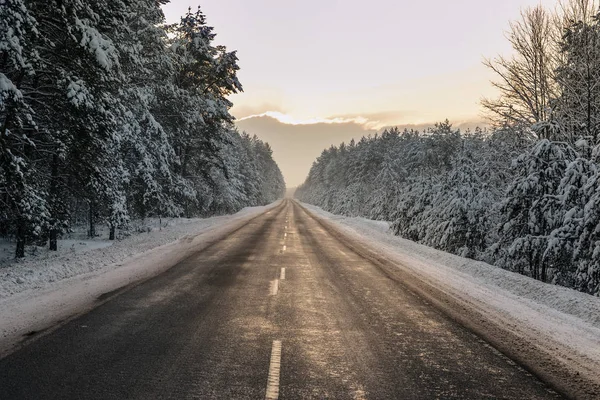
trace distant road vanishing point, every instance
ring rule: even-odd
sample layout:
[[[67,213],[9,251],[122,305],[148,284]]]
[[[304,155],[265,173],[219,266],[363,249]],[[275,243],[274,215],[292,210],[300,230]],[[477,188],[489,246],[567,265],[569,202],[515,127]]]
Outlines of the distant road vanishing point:
[[[559,394],[414,292],[391,271],[360,254],[348,240],[330,231],[325,224],[294,200],[288,200],[253,219],[233,233],[148,281],[108,296],[90,312],[66,323],[0,360],[0,399],[423,399],[558,399]]]

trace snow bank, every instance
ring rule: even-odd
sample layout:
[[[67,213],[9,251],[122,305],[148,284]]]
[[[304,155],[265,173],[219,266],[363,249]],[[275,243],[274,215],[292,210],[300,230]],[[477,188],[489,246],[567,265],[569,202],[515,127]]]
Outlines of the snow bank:
[[[575,397],[592,398],[600,395],[598,391],[600,378],[600,299],[568,288],[547,284],[485,263],[464,258],[444,252],[392,235],[388,222],[374,221],[363,218],[337,216],[312,205],[301,203],[307,210],[333,224],[339,231],[390,260],[396,265],[436,288],[454,300],[461,308],[475,310],[477,315],[511,332],[538,351],[548,355],[573,375],[593,383],[582,389],[565,387],[571,382],[558,383],[568,393],[576,393]],[[553,368],[548,364],[543,368]]]
[[[67,251],[32,258],[0,268],[0,356],[13,350],[17,341],[30,332],[46,329],[56,323],[93,307],[99,295],[110,292],[122,287],[157,275],[192,254],[226,235],[255,217],[280,204],[276,202],[268,206],[246,208],[236,214],[203,219],[189,219],[173,220],[163,230],[149,229],[144,233],[130,236],[107,247],[98,246],[88,251]]]
[[[16,264],[27,262],[32,262],[32,259],[43,259],[54,258],[65,253],[77,253],[111,246],[116,242],[108,240],[81,238],[82,239],[70,238],[60,239],[57,244],[58,248],[56,252],[49,250],[47,245],[43,247],[32,245],[27,245],[25,250],[26,260],[15,260],[15,242],[0,237],[0,271]],[[35,260],[34,264],[40,264],[40,261]]]

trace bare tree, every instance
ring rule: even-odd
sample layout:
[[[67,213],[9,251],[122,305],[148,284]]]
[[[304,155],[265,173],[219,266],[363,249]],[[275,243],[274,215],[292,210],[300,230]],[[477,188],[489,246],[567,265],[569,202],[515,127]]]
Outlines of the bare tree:
[[[551,120],[552,110],[552,101],[555,97],[556,87],[553,77],[555,62],[556,47],[554,43],[554,27],[551,14],[541,6],[522,10],[521,20],[511,23],[507,36],[515,53],[510,59],[500,56],[493,59],[485,59],[483,64],[496,73],[498,79],[491,83],[499,90],[499,97],[495,99],[483,99],[482,104],[488,113],[488,117],[493,124],[502,126],[511,125],[530,127],[530,126]],[[538,135],[543,136],[549,135],[547,130],[537,130]]]
[[[564,131],[568,132],[572,139],[587,138],[597,144],[600,134],[600,25],[598,21],[599,6],[596,0],[567,0],[559,3],[559,12],[556,17],[556,24],[560,29],[561,36],[556,39],[559,46],[556,74],[556,79],[560,89],[558,107],[559,117]]]

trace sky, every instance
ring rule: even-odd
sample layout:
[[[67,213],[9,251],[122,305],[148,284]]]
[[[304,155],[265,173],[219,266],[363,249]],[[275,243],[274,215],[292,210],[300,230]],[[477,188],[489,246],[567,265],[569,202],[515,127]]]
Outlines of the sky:
[[[231,112],[237,119],[238,127],[269,142],[289,188],[303,182],[314,160],[324,148],[374,133],[388,126],[428,126],[447,118],[456,126],[465,128],[484,124],[479,103],[482,97],[492,97],[496,94],[489,82],[494,76],[481,64],[484,57],[512,54],[505,35],[509,22],[518,18],[521,9],[539,4],[554,8],[556,0],[431,0],[427,1],[409,0],[284,0],[174,0],[163,8],[168,22],[177,22],[190,6],[195,10],[199,5],[217,34],[215,42],[238,52],[240,70],[238,75],[245,92],[230,97],[234,105]]]

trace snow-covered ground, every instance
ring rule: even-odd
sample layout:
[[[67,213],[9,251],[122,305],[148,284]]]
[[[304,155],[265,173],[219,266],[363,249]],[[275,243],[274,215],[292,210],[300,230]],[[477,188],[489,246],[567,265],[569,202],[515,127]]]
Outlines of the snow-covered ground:
[[[412,275],[440,290],[462,308],[474,310],[479,317],[507,330],[555,361],[555,365],[563,366],[577,376],[596,383],[592,387],[588,387],[583,398],[600,398],[599,386],[600,380],[600,299],[571,289],[548,284],[480,262],[447,253],[392,235],[387,222],[335,215],[308,204],[302,204],[306,209],[332,223],[337,230],[372,249]],[[568,386],[571,382],[563,382]]]
[[[72,253],[81,252],[107,247],[112,245],[113,241],[101,239],[89,239],[85,238],[79,239],[66,238],[58,241],[58,253],[62,253],[68,252]],[[16,263],[14,258],[15,250],[15,243],[3,238],[0,241],[0,270]],[[33,258],[40,259],[51,257],[57,253],[48,251],[48,246],[43,247],[31,245],[26,247],[26,258],[29,259]]]
[[[71,254],[112,246],[116,241],[109,240],[109,230],[107,225],[97,224],[96,229],[96,238],[90,239],[87,235],[87,225],[77,226],[58,240],[58,252],[49,251],[48,246],[27,245],[25,251],[25,260],[20,260],[19,263],[28,262],[40,263],[44,260],[55,258],[67,252]],[[173,231],[174,226],[186,226],[192,229],[200,224],[201,227],[210,222],[214,219],[189,218],[146,218],[145,220],[132,220],[128,232],[117,231],[117,238],[128,238],[157,231]],[[14,257],[15,249],[15,243],[4,238],[0,238],[0,269],[17,264]],[[149,236],[142,236],[137,239],[147,240]],[[131,244],[131,240],[126,240],[127,245]]]
[[[231,232],[251,219],[280,203],[276,202],[268,206],[246,208],[235,214],[202,219],[183,219],[163,220],[160,229],[157,221],[148,220],[133,234],[118,241],[108,242],[100,238],[90,241],[72,239],[57,252],[49,252],[42,249],[18,262],[5,260],[0,265],[0,356],[11,349],[25,333],[45,329],[59,321],[86,310],[94,305],[99,295],[159,274],[186,257]]]

